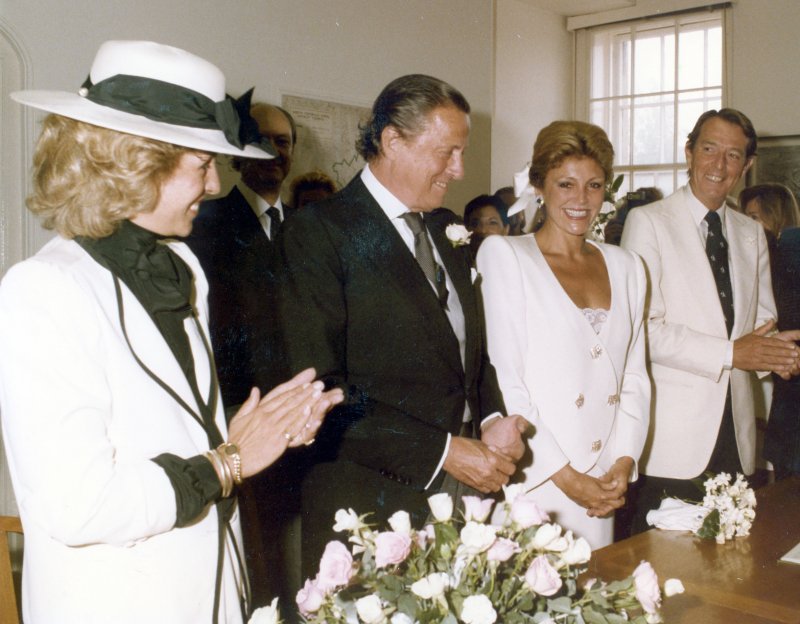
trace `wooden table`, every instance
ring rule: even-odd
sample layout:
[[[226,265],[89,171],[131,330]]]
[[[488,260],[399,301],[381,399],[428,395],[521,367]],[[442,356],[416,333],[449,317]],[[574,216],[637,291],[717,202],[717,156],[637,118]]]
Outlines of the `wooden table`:
[[[695,537],[690,532],[668,531],[653,529],[594,552],[587,575],[608,580],[626,578],[643,559],[652,563],[662,585],[667,578],[680,578],[686,589],[685,593],[664,600],[662,611],[666,624],[765,624],[769,623],[800,624],[800,565],[779,563],[778,559],[800,541],[800,478],[794,477],[756,490],[756,517],[749,537],[732,540],[722,545]]]

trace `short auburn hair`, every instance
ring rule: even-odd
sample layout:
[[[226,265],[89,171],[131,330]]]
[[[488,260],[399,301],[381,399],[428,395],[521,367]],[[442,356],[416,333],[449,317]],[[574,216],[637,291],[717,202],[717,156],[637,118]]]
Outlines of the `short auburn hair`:
[[[613,177],[613,169],[614,149],[604,130],[596,125],[580,121],[554,121],[539,132],[534,145],[529,176],[532,186],[543,189],[546,176],[550,170],[559,167],[567,158],[590,158],[598,163],[604,173],[606,184],[610,184]]]

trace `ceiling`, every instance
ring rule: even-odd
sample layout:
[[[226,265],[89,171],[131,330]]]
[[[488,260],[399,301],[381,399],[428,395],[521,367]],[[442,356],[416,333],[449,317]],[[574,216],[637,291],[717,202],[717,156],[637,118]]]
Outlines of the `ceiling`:
[[[636,5],[636,0],[520,0],[525,3],[547,11],[568,17],[597,13],[616,9],[632,7]]]

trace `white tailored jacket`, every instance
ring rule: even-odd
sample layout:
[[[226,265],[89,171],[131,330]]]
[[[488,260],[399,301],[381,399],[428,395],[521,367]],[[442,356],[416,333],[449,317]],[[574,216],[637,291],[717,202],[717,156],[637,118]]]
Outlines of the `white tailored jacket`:
[[[529,441],[533,462],[524,468],[526,485],[535,488],[568,463],[577,471],[586,473],[596,466],[604,473],[622,455],[638,460],[645,440],[651,391],[645,364],[645,343],[643,316],[646,282],[642,263],[636,255],[608,245],[596,245],[605,259],[611,284],[611,309],[599,335],[562,288],[531,235],[515,237],[490,236],[482,245],[477,258],[486,317],[488,349],[509,414],[521,414],[536,427]]]
[[[57,237],[31,258],[11,268],[0,286],[0,405],[7,458],[25,534],[22,601],[24,621],[30,623],[150,622],[191,623],[212,621],[219,525],[213,504],[189,526],[177,529],[175,492],[164,470],[150,459],[167,452],[189,459],[209,449],[207,437],[201,426],[143,371],[134,359],[122,333],[112,275],[74,242]],[[191,407],[197,408],[189,384],[165,340],[133,294],[121,283],[125,323],[131,344],[141,360]],[[229,541],[224,563],[220,622],[241,622],[238,594],[242,582]],[[207,332],[206,282],[198,263],[185,244],[171,243],[171,248],[185,260],[195,276],[195,304],[203,331]],[[197,326],[188,318],[186,322],[201,393],[208,393],[213,372]],[[225,437],[226,427],[221,402],[217,400],[216,423]],[[237,514],[232,521],[234,535],[239,533]]]
[[[643,454],[641,470],[647,475],[687,480],[698,476],[706,467],[716,442],[730,380],[734,421],[738,450],[743,469],[748,475],[754,471],[756,437],[753,390],[757,378],[754,372],[724,369],[729,340],[715,282],[705,251],[705,244],[690,211],[689,202],[696,201],[688,184],[663,200],[631,211],[625,225],[621,245],[638,253],[646,264],[650,286],[647,326],[650,366],[654,387],[650,434]],[[732,210],[726,210],[725,235],[728,242],[735,320],[730,340],[734,340],[777,316],[772,291],[767,243],[762,226],[748,217]]]

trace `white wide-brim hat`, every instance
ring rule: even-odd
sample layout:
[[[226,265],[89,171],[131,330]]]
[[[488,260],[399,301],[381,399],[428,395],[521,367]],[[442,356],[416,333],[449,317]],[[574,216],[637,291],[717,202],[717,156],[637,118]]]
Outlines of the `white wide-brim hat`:
[[[263,159],[274,158],[270,142],[261,140],[257,124],[249,115],[251,90],[236,101],[226,94],[224,75],[218,67],[195,55],[178,48],[147,41],[107,41],[101,45],[96,55],[87,80],[77,93],[40,90],[19,91],[11,94],[12,99],[25,105],[109,129],[203,151]]]

